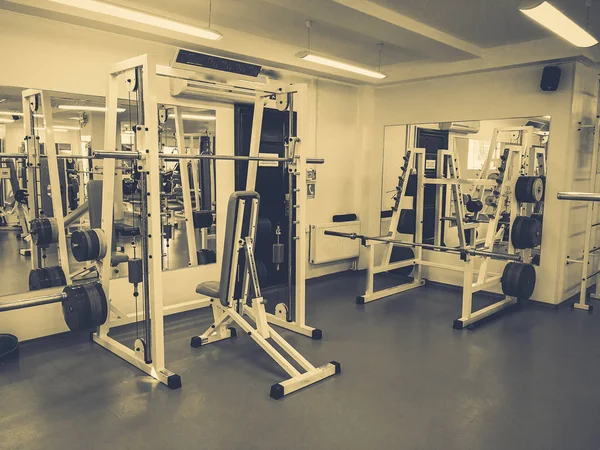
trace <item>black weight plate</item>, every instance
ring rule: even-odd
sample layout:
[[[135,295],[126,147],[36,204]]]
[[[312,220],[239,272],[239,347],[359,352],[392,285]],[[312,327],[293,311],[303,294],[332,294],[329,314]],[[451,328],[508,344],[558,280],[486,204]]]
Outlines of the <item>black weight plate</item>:
[[[515,186],[515,196],[518,202],[529,203],[534,203],[539,201],[543,198],[544,190],[544,182],[541,177],[527,176],[522,176],[517,179]]]
[[[517,216],[513,222],[512,226],[511,235],[511,242],[514,248],[521,249],[526,248],[523,239],[523,226],[525,217]]]
[[[198,262],[199,265],[205,265],[209,264],[217,262],[216,261],[216,253],[212,250],[204,249],[202,249],[197,252]]]
[[[483,208],[483,203],[479,200],[471,200],[466,203],[466,208],[469,212],[476,213],[482,210]]]
[[[534,265],[512,262],[505,267],[502,278],[502,290],[505,295],[515,297],[520,301],[529,299],[534,292],[536,280],[536,274]]]
[[[90,258],[91,252],[91,248],[92,244],[90,235],[89,230],[77,230],[72,233],[71,238],[71,250],[75,259],[80,262],[87,261],[95,258]]]
[[[50,282],[49,280],[49,276],[45,268],[40,268],[36,269],[30,270],[28,283],[29,285],[29,290],[31,291],[43,289],[49,287]]]
[[[90,305],[92,323],[93,327],[98,327],[106,322],[108,315],[108,305],[104,291],[100,283],[96,282],[82,285],[85,289],[89,299]]]
[[[54,266],[46,268],[48,273],[51,285],[50,287],[55,287],[62,286],[66,285],[66,277],[63,270],[60,266]]]
[[[528,248],[535,248],[541,244],[542,236],[542,226],[541,222],[533,218],[528,218],[527,223],[528,223],[527,230],[528,240],[531,247]]]
[[[509,262],[505,267],[501,279],[501,284],[503,293],[508,296],[517,297],[518,291],[516,284],[514,272],[517,270],[517,263]]]
[[[416,211],[414,210],[402,209],[400,212],[399,223],[398,221],[397,232],[405,234],[414,234],[416,230]]]
[[[94,329],[89,295],[84,285],[79,286],[67,286],[63,291],[65,297],[62,302],[63,316],[68,327],[72,331],[80,331]]]
[[[406,247],[398,247],[394,246],[392,250],[390,261],[392,263],[409,259],[415,259],[414,251],[410,248]],[[405,267],[388,271],[388,273],[395,275],[407,277],[410,276],[414,268],[414,264],[409,266]]]
[[[212,226],[213,222],[213,216],[212,212],[208,211],[193,211],[193,223],[195,229],[206,228]]]
[[[517,296],[519,300],[528,300],[534,292],[536,280],[536,272],[534,266],[530,264],[519,264],[518,275],[518,294]]]

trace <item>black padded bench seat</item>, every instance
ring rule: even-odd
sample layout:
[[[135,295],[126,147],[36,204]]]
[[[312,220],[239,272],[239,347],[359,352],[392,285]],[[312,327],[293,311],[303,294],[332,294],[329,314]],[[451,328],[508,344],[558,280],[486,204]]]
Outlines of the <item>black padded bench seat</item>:
[[[228,306],[230,296],[228,292],[231,278],[235,277],[234,254],[239,250],[237,245],[239,237],[236,234],[240,204],[240,200],[251,202],[260,198],[259,194],[253,191],[239,191],[233,193],[229,199],[227,209],[226,224],[223,255],[222,262],[221,277],[221,281],[209,281],[199,284],[196,289],[197,293],[206,295],[211,298],[219,299],[223,306]],[[256,211],[259,211],[257,206]]]
[[[216,281],[208,281],[200,284],[196,287],[196,292],[199,294],[204,295],[211,298],[218,299],[220,298],[219,285],[220,283]]]

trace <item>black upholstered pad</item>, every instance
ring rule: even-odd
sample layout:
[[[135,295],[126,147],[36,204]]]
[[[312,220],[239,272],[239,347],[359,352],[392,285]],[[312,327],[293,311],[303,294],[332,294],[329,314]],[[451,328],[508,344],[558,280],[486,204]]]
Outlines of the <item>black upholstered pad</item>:
[[[199,294],[204,295],[211,298],[218,299],[220,298],[219,289],[219,281],[208,281],[200,284],[196,287],[196,292]]]

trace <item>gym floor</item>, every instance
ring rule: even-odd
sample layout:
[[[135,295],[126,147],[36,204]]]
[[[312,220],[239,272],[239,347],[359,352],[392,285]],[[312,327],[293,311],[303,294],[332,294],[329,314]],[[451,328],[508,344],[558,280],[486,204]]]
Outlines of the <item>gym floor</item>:
[[[471,331],[455,331],[450,326],[460,310],[460,290],[432,285],[363,306],[354,305],[354,297],[364,289],[361,273],[344,273],[308,282],[308,322],[324,329],[324,340],[316,341],[284,331],[284,335],[312,362],[319,365],[334,359],[342,363],[342,374],[277,401],[269,399],[269,387],[286,376],[246,335],[194,350],[189,345],[189,337],[205,329],[213,317],[208,309],[166,318],[166,341],[167,367],[182,376],[183,388],[174,392],[155,382],[115,356],[90,342],[85,335],[61,335],[22,344],[20,360],[0,365],[0,450],[117,449],[299,449],[519,449],[597,449],[600,441],[600,358],[596,343],[600,338],[600,316],[562,308],[557,310],[530,305]],[[135,337],[134,328],[119,331],[119,338],[128,343]]]

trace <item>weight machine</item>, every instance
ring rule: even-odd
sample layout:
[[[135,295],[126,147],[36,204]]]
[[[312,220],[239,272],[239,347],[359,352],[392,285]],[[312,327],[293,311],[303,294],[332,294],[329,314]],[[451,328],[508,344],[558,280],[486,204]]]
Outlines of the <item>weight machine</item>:
[[[411,149],[407,151],[398,181],[388,236],[376,237],[329,232],[324,234],[361,240],[368,252],[367,280],[365,294],[357,298],[357,304],[364,304],[425,285],[421,268],[426,267],[463,272],[462,315],[452,324],[455,329],[462,329],[531,297],[535,284],[535,267],[521,262],[531,260],[528,249],[540,245],[541,223],[518,215],[527,208],[521,202],[540,201],[543,194],[540,177],[525,177],[528,166],[525,160],[530,147],[532,127],[521,127],[510,130],[522,133],[520,145],[506,145],[500,157],[499,176],[487,180],[487,173],[493,157],[499,133],[508,129],[495,129],[487,160],[477,179],[463,179],[460,173],[460,163],[457,151],[441,150],[437,153],[436,178],[425,178],[425,149]],[[434,244],[423,243],[424,203],[424,185],[436,185],[437,201],[434,222]],[[477,311],[473,311],[473,294],[501,284],[505,298]],[[409,282],[377,291],[373,290],[375,274],[390,272],[412,278]],[[435,252],[457,253],[463,262],[462,266],[450,265],[424,259],[423,249]],[[458,247],[443,246],[441,231],[445,222],[453,222],[457,227]],[[494,247],[501,237],[506,226],[510,229],[508,253],[494,251]],[[477,245],[476,229],[480,223],[488,223],[484,245]],[[451,214],[445,218],[442,214],[444,188],[449,189]],[[489,268],[491,260],[509,261],[502,274],[492,272]],[[404,210],[399,207],[405,195],[416,197],[416,209]],[[490,214],[482,214],[483,204],[479,199],[488,188],[492,192],[485,204],[492,210]],[[375,265],[375,245],[384,246],[381,264]],[[413,235],[413,241],[399,240],[400,233]],[[463,186],[473,186],[472,195],[463,195]],[[522,222],[519,227],[515,226],[516,221]]]

